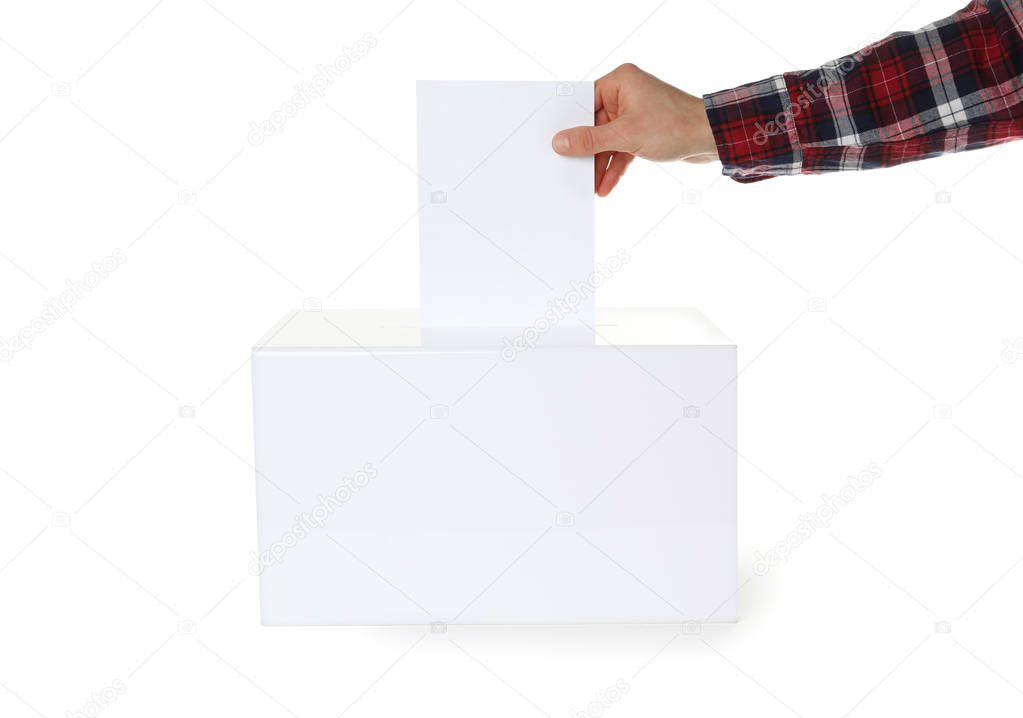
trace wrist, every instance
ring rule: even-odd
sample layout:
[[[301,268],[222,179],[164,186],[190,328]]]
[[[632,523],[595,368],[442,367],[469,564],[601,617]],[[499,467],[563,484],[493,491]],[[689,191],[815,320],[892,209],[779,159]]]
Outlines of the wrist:
[[[700,111],[697,122],[698,126],[696,130],[698,153],[701,158],[699,161],[707,162],[719,160],[717,144],[708,118],[701,100],[700,105]]]
[[[703,99],[699,97],[688,96],[689,103],[685,125],[688,152],[682,158],[686,162],[701,163],[719,161],[717,144],[706,109]]]

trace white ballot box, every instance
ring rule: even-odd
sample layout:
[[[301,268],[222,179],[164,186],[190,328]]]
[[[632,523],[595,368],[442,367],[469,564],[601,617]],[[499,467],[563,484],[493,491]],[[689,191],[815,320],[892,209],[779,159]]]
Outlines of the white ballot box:
[[[695,310],[598,310],[590,332],[548,325],[514,332],[506,328],[422,328],[416,311],[295,312],[287,316],[252,350],[259,550],[249,569],[260,576],[262,622],[267,625],[676,623],[737,620],[736,440],[736,346]]]

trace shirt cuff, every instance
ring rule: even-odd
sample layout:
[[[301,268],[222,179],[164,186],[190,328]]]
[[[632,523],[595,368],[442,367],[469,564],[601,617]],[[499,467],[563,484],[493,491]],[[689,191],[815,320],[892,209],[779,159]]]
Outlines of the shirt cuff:
[[[777,75],[768,79],[705,95],[703,99],[725,175],[739,182],[749,183],[780,175],[801,174],[803,166],[803,154],[793,115],[791,94],[785,75]]]

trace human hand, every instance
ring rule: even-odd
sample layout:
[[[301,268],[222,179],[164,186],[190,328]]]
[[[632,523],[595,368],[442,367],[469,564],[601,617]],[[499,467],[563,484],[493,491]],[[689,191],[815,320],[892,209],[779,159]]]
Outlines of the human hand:
[[[595,126],[570,128],[557,133],[552,140],[552,146],[557,153],[568,156],[595,155],[595,192],[602,197],[610,193],[635,157],[656,161],[682,160],[697,163],[718,160],[717,149],[702,99],[688,94],[662,81],[631,64],[624,64],[595,82]]]

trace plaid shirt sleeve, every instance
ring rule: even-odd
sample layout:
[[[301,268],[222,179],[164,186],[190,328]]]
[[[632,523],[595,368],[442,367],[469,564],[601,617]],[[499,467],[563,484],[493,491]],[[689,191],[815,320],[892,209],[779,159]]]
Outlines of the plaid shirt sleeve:
[[[740,182],[753,182],[774,176],[886,167],[948,153],[987,147],[1023,137],[1023,0],[974,0],[964,10],[913,33],[896,33],[860,51],[810,71],[787,73],[743,86],[706,95],[704,101],[725,174]]]

